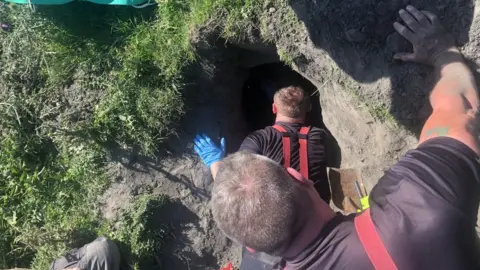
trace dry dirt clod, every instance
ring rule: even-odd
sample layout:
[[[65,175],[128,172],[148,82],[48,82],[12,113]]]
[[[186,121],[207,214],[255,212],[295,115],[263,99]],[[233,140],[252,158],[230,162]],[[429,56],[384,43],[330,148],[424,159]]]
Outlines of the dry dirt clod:
[[[386,15],[389,10],[389,4],[385,2],[382,2],[378,3],[376,7],[376,11],[378,14],[383,16]]]
[[[391,51],[395,53],[402,52],[410,51],[411,50],[411,46],[406,39],[402,37],[402,36],[395,32],[388,35],[386,42],[387,48]]]
[[[398,11],[403,5],[403,4],[402,0],[392,0],[390,3],[390,11]]]
[[[359,30],[357,29],[352,28],[345,31],[346,37],[348,41],[356,43],[363,42],[367,39],[367,36]]]

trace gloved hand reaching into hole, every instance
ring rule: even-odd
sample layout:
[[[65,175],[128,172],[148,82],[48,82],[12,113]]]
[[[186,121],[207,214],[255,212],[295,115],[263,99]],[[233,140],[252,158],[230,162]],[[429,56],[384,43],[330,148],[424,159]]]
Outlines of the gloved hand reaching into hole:
[[[195,144],[194,148],[196,152],[200,157],[205,164],[210,168],[215,163],[221,160],[225,155],[225,138],[222,138],[219,146],[213,142],[211,138],[205,134],[198,134],[195,136],[194,143]]]

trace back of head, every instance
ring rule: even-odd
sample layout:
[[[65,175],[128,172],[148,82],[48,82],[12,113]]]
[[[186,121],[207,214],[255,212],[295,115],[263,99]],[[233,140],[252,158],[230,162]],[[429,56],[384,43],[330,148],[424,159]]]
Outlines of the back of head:
[[[302,202],[305,195],[299,185],[293,181],[282,166],[265,157],[245,152],[239,152],[229,156],[223,160],[215,179],[211,203],[214,219],[227,236],[233,240],[252,249],[274,255],[280,255],[290,243],[295,233],[295,229],[298,225],[297,214],[306,207]]]
[[[279,89],[275,94],[274,97],[274,103],[276,106],[279,114],[292,118],[298,119],[299,118],[304,118],[308,112],[311,108],[310,98],[309,97],[302,88],[295,86],[290,86]]]

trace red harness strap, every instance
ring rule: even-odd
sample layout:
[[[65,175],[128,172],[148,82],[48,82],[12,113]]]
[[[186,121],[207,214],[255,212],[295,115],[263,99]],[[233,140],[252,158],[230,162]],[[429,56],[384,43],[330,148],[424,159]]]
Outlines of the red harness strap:
[[[302,127],[298,135],[300,149],[299,147],[300,165],[300,172],[302,176],[308,179],[309,177],[308,155],[307,144],[308,138],[308,134],[310,130],[310,127]],[[282,133],[283,155],[283,166],[286,168],[290,167],[291,163],[291,134],[283,127],[279,125],[274,125],[273,128]]]
[[[309,175],[308,156],[308,149],[307,144],[308,132],[310,131],[310,127],[302,127],[300,131],[299,142],[300,147],[299,151],[300,159],[300,173],[307,179],[309,179]]]
[[[367,209],[366,211],[356,217],[354,221],[356,230],[359,238],[371,262],[376,270],[398,270],[390,255],[386,249],[381,239],[376,230],[370,215],[370,209]]]

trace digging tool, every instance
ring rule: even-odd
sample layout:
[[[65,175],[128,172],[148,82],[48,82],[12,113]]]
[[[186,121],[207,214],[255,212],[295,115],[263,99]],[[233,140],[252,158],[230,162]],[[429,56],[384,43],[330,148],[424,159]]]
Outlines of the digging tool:
[[[357,180],[355,180],[354,183],[357,194],[360,199],[363,198],[363,195],[360,189],[359,184]]]
[[[356,179],[354,183],[356,191],[360,201],[361,210],[357,210],[360,212],[369,208],[369,198],[368,194],[364,194],[366,195],[364,196],[360,188],[360,186],[357,180]]]

